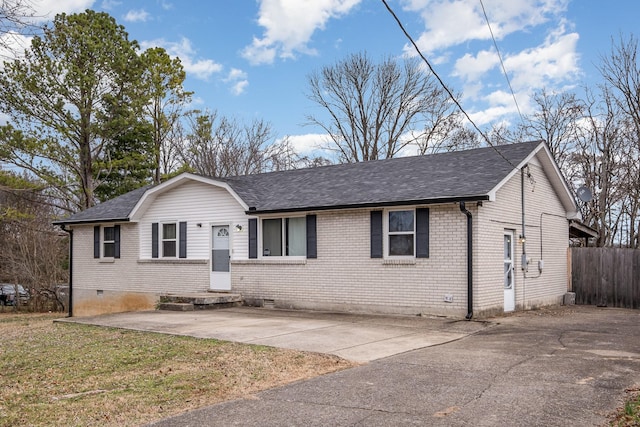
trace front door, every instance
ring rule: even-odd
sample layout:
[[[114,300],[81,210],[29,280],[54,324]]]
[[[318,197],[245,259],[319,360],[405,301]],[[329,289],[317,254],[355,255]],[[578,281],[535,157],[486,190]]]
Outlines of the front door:
[[[211,261],[210,290],[231,290],[230,267],[230,252],[229,250],[230,228],[227,224],[220,226],[212,226],[212,240]]]
[[[505,230],[503,243],[504,249],[504,312],[515,311],[515,303],[514,258],[514,232],[509,230]]]

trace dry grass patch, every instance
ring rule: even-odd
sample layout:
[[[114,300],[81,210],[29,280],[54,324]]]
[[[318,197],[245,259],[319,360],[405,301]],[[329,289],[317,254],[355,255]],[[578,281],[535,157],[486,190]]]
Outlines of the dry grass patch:
[[[57,315],[17,314],[0,314],[0,426],[36,425],[67,426],[130,426],[153,421],[199,407],[234,398],[245,396],[261,390],[353,366],[350,362],[335,357],[268,347],[238,344],[209,339],[202,339],[53,322]]]

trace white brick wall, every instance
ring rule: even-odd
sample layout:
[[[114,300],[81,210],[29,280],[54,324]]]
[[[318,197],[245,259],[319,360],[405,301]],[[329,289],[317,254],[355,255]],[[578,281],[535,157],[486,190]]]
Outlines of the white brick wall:
[[[568,223],[564,209],[542,168],[534,160],[528,165],[533,181],[525,176],[524,180],[526,252],[530,262],[526,274],[521,268],[522,245],[517,240],[522,235],[521,178],[519,172],[498,191],[495,202],[486,204],[478,210],[477,249],[482,261],[475,266],[474,273],[477,277],[476,296],[478,310],[491,310],[500,311],[503,307],[504,298],[503,281],[503,233],[505,229],[514,230],[515,240],[515,297],[517,309],[530,308],[541,305],[559,303],[566,291],[567,271],[566,253],[568,246]],[[539,259],[544,259],[544,267],[541,273],[537,270]],[[540,246],[542,232],[542,254]]]
[[[276,305],[307,308],[408,313],[426,313],[461,316],[466,314],[467,291],[466,272],[466,216],[460,212],[458,204],[430,206],[430,259],[416,259],[414,264],[395,265],[369,257],[369,209],[317,213],[318,243],[318,259],[308,259],[305,264],[271,265],[269,261],[237,261],[232,266],[232,288],[247,298],[275,300]],[[540,305],[558,303],[566,291],[566,252],[568,245],[568,225],[565,211],[538,162],[534,159],[529,167],[534,183],[525,177],[526,248],[530,262],[528,272],[521,271],[522,246],[516,242],[515,264],[516,270],[515,289],[516,309],[529,308]],[[469,202],[466,207],[473,213],[474,265],[474,314],[501,312],[504,308],[503,265],[503,235],[505,229],[513,230],[516,239],[522,234],[520,176],[519,172],[497,192],[496,201],[483,203],[481,207]],[[444,294],[453,295],[453,303],[444,303]],[[541,274],[537,267],[539,259],[544,259],[544,268]],[[540,254],[540,235],[541,229],[543,248]]]
[[[309,259],[303,264],[280,264],[276,267],[271,260],[259,260],[237,261],[232,263],[232,288],[247,298],[273,299],[277,305],[286,306],[325,309],[346,309],[358,311],[377,311],[415,314],[425,312],[438,314],[457,315],[466,313],[466,218],[455,204],[430,206],[430,258],[392,263],[384,259],[370,259],[370,210],[366,209],[317,213],[318,259]],[[444,294],[454,295],[453,303],[444,303]]]
[[[209,279],[208,260],[175,260],[171,261],[157,260],[139,260],[139,246],[138,223],[121,223],[121,259],[93,259],[93,225],[73,227],[74,238],[73,256],[74,315],[89,315],[107,312],[128,311],[132,309],[150,309],[154,307],[155,301],[160,294],[168,292],[201,292],[209,290]],[[132,300],[138,301],[133,305]],[[114,303],[113,298],[119,300]],[[140,300],[145,301],[144,306]]]

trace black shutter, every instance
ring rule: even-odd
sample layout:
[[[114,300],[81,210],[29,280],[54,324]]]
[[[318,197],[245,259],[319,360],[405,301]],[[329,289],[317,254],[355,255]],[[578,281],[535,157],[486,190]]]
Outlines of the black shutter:
[[[429,208],[417,208],[416,211],[416,258],[429,258]]]
[[[114,228],[114,258],[120,258],[120,225],[115,225]]]
[[[94,226],[94,258],[100,258],[100,226]]]
[[[159,254],[158,247],[158,223],[152,223],[152,258],[158,258],[158,252]]]
[[[306,215],[306,257],[315,259],[317,256],[317,241],[316,224],[317,220],[316,215]]]
[[[187,256],[187,223],[185,222],[179,222],[179,258],[186,258]]]
[[[252,218],[248,220],[249,234],[249,239],[248,243],[249,247],[249,259],[257,259],[257,251],[258,247],[257,242],[257,218]]]
[[[371,229],[370,234],[371,258],[383,258],[383,252],[382,211],[370,211],[370,225]]]

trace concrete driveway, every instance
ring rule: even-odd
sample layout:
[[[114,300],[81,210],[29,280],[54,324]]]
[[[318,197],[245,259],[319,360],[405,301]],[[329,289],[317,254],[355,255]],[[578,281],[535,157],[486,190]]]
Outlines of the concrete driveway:
[[[248,399],[235,400],[194,411],[158,422],[154,426],[390,426],[601,426],[625,397],[625,389],[640,386],[640,311],[573,306],[518,314],[493,320],[494,327],[481,327],[477,333],[442,345],[423,348],[379,360],[354,368],[258,393]]]
[[[457,340],[492,326],[490,322],[472,322],[433,317],[383,316],[294,311],[239,307],[226,309],[185,312],[153,311],[123,313],[90,317],[63,319],[61,321],[147,331],[216,339],[337,355],[345,359],[360,362],[367,362],[413,350]]]

